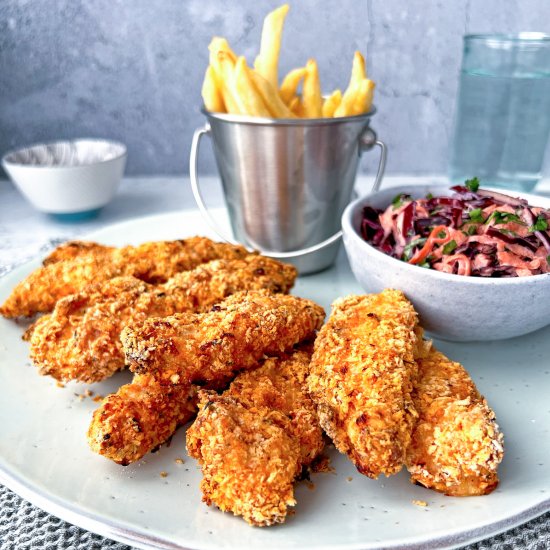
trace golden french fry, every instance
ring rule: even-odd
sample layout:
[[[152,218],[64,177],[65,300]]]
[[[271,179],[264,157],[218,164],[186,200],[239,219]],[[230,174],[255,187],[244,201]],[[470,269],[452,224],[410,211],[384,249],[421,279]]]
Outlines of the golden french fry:
[[[356,99],[362,81],[366,80],[366,72],[364,59],[360,52],[356,51],[353,60],[350,81],[346,90],[343,95],[342,100],[340,104],[334,113],[334,117],[341,117],[350,116],[357,114]]]
[[[238,58],[229,45],[228,41],[222,37],[213,37],[208,47],[210,54],[210,63],[218,73],[219,62],[218,64],[218,52],[225,52],[229,56],[234,64]]]
[[[201,92],[204,104],[207,111],[212,112],[222,113],[226,112],[225,106],[221,92],[216,80],[216,75],[213,67],[209,65],[206,70]]]
[[[375,86],[374,82],[368,79],[364,79],[361,83],[357,99],[358,103],[356,107],[357,111],[356,115],[357,114],[361,114],[369,112],[371,108],[373,100]]]
[[[305,67],[292,69],[285,77],[283,81],[279,90],[280,95],[285,104],[289,105],[296,95],[298,87],[302,79],[304,78],[306,71]]]
[[[328,118],[333,117],[334,113],[338,107],[342,99],[342,95],[341,90],[337,89],[329,96],[324,100],[322,108],[322,118]]]
[[[237,60],[235,67],[235,72],[234,76],[235,80],[236,99],[239,109],[242,114],[247,114],[252,116],[271,117],[271,114],[263,101],[262,97],[257,90],[252,81],[246,62],[245,58],[241,56]]]
[[[251,78],[253,83],[263,100],[272,117],[277,118],[297,118],[283,101],[274,87],[264,78],[254,70],[248,69]]]
[[[365,112],[369,112],[371,110],[373,102],[374,96],[374,91],[376,86],[375,82],[368,79],[367,79],[370,84],[369,85],[366,102],[365,106],[366,110]]]
[[[315,60],[311,59],[306,63],[306,73],[304,79],[302,94],[302,101],[305,118],[318,118],[322,116],[322,100],[319,76],[317,64]]]
[[[363,80],[367,78],[365,60],[361,53],[357,50],[354,54],[354,58],[353,60],[350,81],[349,85],[358,84]]]
[[[285,19],[289,9],[288,4],[284,4],[267,15],[264,20],[261,39],[260,52],[254,63],[254,67],[258,73],[266,79],[274,88],[278,88],[278,64],[282,33]]]
[[[296,96],[295,96],[290,100],[289,104],[289,108],[293,114],[300,118],[302,115],[303,111],[301,102],[300,97]]]
[[[238,93],[235,84],[235,64],[231,57],[231,55],[224,51],[218,51],[216,56],[219,72],[215,70],[220,86],[220,90],[227,112],[233,114],[247,114],[241,108],[238,101]]]

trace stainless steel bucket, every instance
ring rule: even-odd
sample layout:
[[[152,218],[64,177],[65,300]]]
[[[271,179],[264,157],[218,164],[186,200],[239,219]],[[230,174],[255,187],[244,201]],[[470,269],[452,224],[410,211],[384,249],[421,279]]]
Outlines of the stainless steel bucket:
[[[192,188],[199,209],[219,236],[229,242],[238,242],[261,251],[265,255],[286,260],[294,264],[301,274],[312,273],[329,267],[335,260],[341,237],[341,216],[352,195],[359,159],[362,152],[377,146],[381,149],[380,161],[373,189],[378,190],[385,169],[386,147],[368,125],[374,109],[368,114],[342,118],[316,119],[270,119],[204,112],[209,122],[194,133],[190,157],[190,176]],[[200,192],[198,177],[198,153],[201,136],[211,134],[216,159],[235,240],[226,237],[209,214]]]

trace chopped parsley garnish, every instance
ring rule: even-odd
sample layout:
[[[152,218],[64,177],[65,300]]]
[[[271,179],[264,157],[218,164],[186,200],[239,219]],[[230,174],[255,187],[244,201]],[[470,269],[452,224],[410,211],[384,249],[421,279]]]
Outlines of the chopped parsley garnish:
[[[400,207],[406,202],[410,202],[412,199],[411,195],[406,194],[402,193],[397,195],[393,198],[391,205],[392,204],[394,210],[399,208]]]
[[[446,232],[444,231],[440,231],[439,233],[438,231],[437,237],[441,239],[445,238],[446,236]]]
[[[484,223],[485,219],[483,217],[481,208],[477,208],[472,210],[469,212],[469,217],[471,221],[478,223]]]
[[[546,259],[547,259],[547,262],[550,266],[550,255],[548,255]]]
[[[417,264],[418,266],[423,268],[430,269],[431,267],[428,261],[424,261],[424,262]]]
[[[430,191],[430,193],[427,193],[426,198],[426,199],[431,200],[429,199],[433,199],[433,195]]]
[[[465,182],[465,186],[469,191],[474,192],[474,193],[478,191],[480,183],[478,178],[474,176],[474,178],[466,180]]]
[[[548,223],[545,217],[541,215],[540,214],[537,218],[536,222],[530,227],[529,226],[529,231],[533,232],[538,231],[544,231],[548,230]]]
[[[406,261],[410,260],[413,255],[413,249],[417,247],[422,247],[428,239],[426,238],[419,238],[414,240],[409,243],[404,247],[403,251],[402,260]]]
[[[457,245],[456,241],[453,239],[444,245],[443,250],[443,254],[448,255],[446,254],[450,254],[456,249]]]
[[[502,224],[512,222],[512,221],[517,222],[521,222],[521,218],[520,218],[515,214],[510,213],[506,212],[494,211],[489,217],[486,221],[488,224],[491,220],[496,224]]]
[[[477,232],[477,228],[478,226],[472,224],[468,226],[466,230],[463,230],[463,233],[467,236],[472,236],[476,234]]]

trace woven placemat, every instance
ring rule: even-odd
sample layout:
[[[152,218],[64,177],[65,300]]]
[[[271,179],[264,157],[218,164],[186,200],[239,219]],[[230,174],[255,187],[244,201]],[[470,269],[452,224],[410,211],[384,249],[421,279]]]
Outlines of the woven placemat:
[[[132,547],[111,540],[92,533],[63,521],[39,509],[4,487],[0,485],[0,550],[51,550],[55,549],[80,550],[132,550]],[[464,547],[464,550],[514,550],[518,549],[545,550],[550,548],[550,512],[539,517],[523,525],[499,535],[478,543]]]

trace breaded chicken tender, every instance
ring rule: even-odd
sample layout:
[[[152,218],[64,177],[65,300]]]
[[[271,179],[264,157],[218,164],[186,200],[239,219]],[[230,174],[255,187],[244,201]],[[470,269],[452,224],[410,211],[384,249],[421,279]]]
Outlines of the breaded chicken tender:
[[[418,360],[419,376],[413,392],[413,399],[419,416],[406,457],[406,464],[411,476],[411,481],[452,496],[468,496],[489,494],[498,484],[497,468],[503,457],[503,437],[496,422],[494,413],[479,393],[469,375],[460,364],[452,361],[434,348],[426,358]]]
[[[346,297],[334,302],[330,318],[317,337],[308,383],[311,395],[316,404],[321,424],[340,452],[347,454],[361,473],[373,478],[381,474],[390,475],[399,471],[404,464],[405,454],[417,416],[411,395],[417,369],[415,358],[424,347],[417,324],[417,314],[402,292],[395,290],[385,290],[379,294]]]
[[[289,509],[295,505],[294,482],[301,473],[320,453],[324,447],[323,436],[316,414],[314,405],[307,393],[306,378],[311,354],[304,351],[298,351],[286,357],[267,359],[261,368],[239,375],[222,395],[206,391],[199,392],[200,410],[196,419],[187,432],[187,447],[190,455],[198,460],[204,475],[201,485],[204,501],[209,505],[214,504],[222,510],[241,516],[251,525],[265,526],[284,522]]]
[[[238,371],[254,367],[264,355],[276,355],[289,349],[294,345],[312,336],[322,326],[325,311],[312,301],[294,296],[279,294],[259,290],[236,293],[204,314],[181,313],[169,317],[147,319],[142,323],[126,327],[121,336],[127,364],[134,373],[151,373],[165,381],[176,382],[185,381],[204,384],[229,382]]]
[[[162,393],[162,388],[178,388],[178,392],[185,394],[192,384],[202,386],[206,389],[221,389],[240,371],[257,368],[266,353],[274,355],[290,350],[298,343],[312,338],[324,319],[324,309],[309,300],[280,294],[273,295],[266,291],[238,292],[204,314],[179,314],[161,319],[148,319],[136,327],[124,329],[122,339],[127,359],[134,371],[147,376],[157,393]],[[95,413],[88,434],[89,443],[93,450],[121,464],[128,464],[137,460],[171,436],[173,431],[167,430],[156,414],[156,401],[151,401],[148,393],[141,392],[140,383],[136,389],[130,383],[123,390],[107,398]],[[126,425],[129,416],[125,404],[129,396],[129,409],[151,411],[140,424],[139,447],[135,442],[135,436],[129,428],[111,441],[112,426]],[[160,418],[171,418],[170,406],[179,407],[177,400],[166,398]],[[109,433],[108,444],[100,444]],[[169,425],[175,430],[176,422]],[[112,401],[117,407],[109,406]],[[159,434],[159,421],[162,427]]]
[[[116,248],[89,241],[68,241],[55,248],[42,262],[44,266],[61,261],[64,261],[86,256],[93,256],[98,257],[111,255]]]
[[[151,375],[136,375],[131,383],[123,386],[117,392],[104,399],[101,406],[94,414],[88,433],[88,443],[95,452],[107,456],[117,463],[127,465],[137,460],[169,439],[176,429],[193,418],[196,412],[196,387],[185,384],[161,385]]]
[[[108,280],[118,276],[132,276],[150,283],[162,283],[177,273],[195,268],[199,265],[217,259],[236,259],[243,258],[249,254],[244,247],[214,242],[204,237],[195,237],[184,240],[153,242],[143,244],[137,247],[129,246],[123,248],[106,250],[105,247],[90,245],[84,247],[80,244],[75,250],[82,249],[71,257],[70,247],[66,247],[58,254],[54,253],[48,257],[47,264],[34,271],[15,287],[10,296],[0,308],[0,314],[7,318],[30,317],[37,313],[52,311],[57,301],[64,297],[81,291],[89,284]],[[67,260],[56,259],[67,255]]]
[[[177,274],[166,283],[158,285],[151,285],[133,277],[119,277],[94,285],[90,285],[82,291],[59,300],[52,313],[42,317],[26,332],[31,344],[31,358],[42,374],[50,375],[61,381],[77,380],[89,383],[101,381],[124,367],[124,355],[120,338],[121,331],[129,323],[142,321],[150,317],[164,317],[179,312],[196,312],[205,311],[228,296],[242,290],[266,289],[275,292],[288,292],[294,283],[296,272],[295,267],[258,255],[250,255],[241,260],[217,260],[188,271]]]

